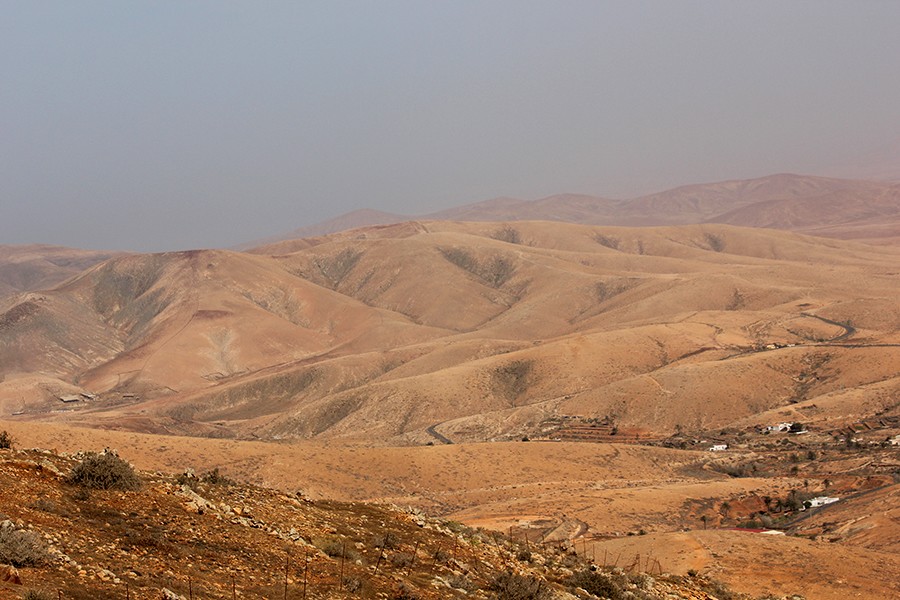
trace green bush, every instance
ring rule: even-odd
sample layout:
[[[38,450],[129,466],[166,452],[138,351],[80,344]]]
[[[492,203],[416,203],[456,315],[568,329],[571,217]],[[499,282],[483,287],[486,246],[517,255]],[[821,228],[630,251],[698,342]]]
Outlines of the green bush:
[[[74,468],[68,480],[72,484],[77,485],[82,488],[97,489],[135,490],[141,488],[141,480],[130,464],[111,452],[88,453],[79,465]]]

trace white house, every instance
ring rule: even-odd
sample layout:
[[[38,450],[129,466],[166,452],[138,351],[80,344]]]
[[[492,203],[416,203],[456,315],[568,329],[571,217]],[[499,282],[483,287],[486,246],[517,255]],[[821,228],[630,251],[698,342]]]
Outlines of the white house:
[[[717,452],[718,451],[724,451],[728,449],[728,445],[726,444],[716,444],[708,448],[709,451]]]
[[[815,508],[819,507],[836,502],[840,499],[840,498],[823,496],[819,496],[811,499],[808,502],[811,508]]]
[[[785,422],[775,425],[767,426],[764,431],[771,432],[785,432],[789,431],[794,423]]]

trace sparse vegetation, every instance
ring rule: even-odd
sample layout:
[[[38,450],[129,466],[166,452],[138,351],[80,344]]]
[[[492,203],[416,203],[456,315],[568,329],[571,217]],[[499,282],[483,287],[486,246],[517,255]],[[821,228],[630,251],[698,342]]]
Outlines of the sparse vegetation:
[[[70,483],[86,489],[113,489],[127,491],[138,490],[141,486],[141,480],[130,464],[112,452],[105,452],[101,453],[88,453],[79,465],[74,468],[68,479]]]
[[[505,225],[491,234],[491,238],[504,242],[514,244],[521,244],[521,238],[519,232],[511,226]]]
[[[445,259],[460,268],[479,278],[486,284],[495,288],[499,288],[511,278],[515,271],[515,267],[512,261],[504,257],[495,255],[483,262],[480,262],[464,249],[458,248],[447,248],[440,250]]]
[[[389,550],[396,549],[400,542],[398,538],[394,533],[388,532],[379,534],[373,537],[371,544],[372,547],[377,548],[383,548]]]
[[[594,235],[594,241],[603,246],[611,249],[618,250],[620,246],[620,242],[617,238],[602,234],[598,233]]]
[[[0,449],[12,449],[14,441],[10,435],[6,430],[2,430],[4,431],[0,431]]]
[[[404,582],[401,582],[398,588],[392,596],[393,600],[419,600],[420,597],[413,587]]]
[[[592,570],[586,569],[575,574],[570,578],[568,582],[570,586],[580,588],[595,596],[609,599],[610,600],[619,600],[625,598],[622,586],[608,573],[598,570]]]
[[[706,233],[704,236],[707,244],[710,249],[716,252],[722,252],[725,248],[725,244],[721,237],[717,235],[709,233]]]
[[[496,593],[495,600],[549,600],[551,597],[550,591],[546,585],[540,580],[522,575],[512,572],[506,572],[500,574],[493,579],[490,589]]]
[[[332,288],[336,288],[349,274],[357,264],[363,253],[352,248],[345,248],[336,255],[328,257],[319,257],[314,260],[314,264],[320,274]]]
[[[15,567],[26,567],[39,566],[45,564],[49,561],[49,553],[47,547],[42,538],[36,531],[17,529],[8,521],[0,525],[0,564],[9,564]]]
[[[492,377],[493,387],[499,395],[507,400],[512,401],[516,399],[526,391],[529,385],[529,381],[533,376],[533,362],[529,360],[516,360],[499,367],[493,372]]]
[[[359,560],[361,556],[356,550],[352,544],[348,544],[346,540],[337,536],[315,537],[312,540],[312,544],[333,558],[343,558],[353,561]]]
[[[221,485],[226,486],[234,484],[234,481],[219,472],[219,468],[215,466],[215,468],[201,475],[200,480],[204,483],[212,485]]]
[[[395,567],[400,568],[406,568],[413,564],[414,560],[414,556],[412,553],[402,552],[398,552],[390,556],[390,561]]]

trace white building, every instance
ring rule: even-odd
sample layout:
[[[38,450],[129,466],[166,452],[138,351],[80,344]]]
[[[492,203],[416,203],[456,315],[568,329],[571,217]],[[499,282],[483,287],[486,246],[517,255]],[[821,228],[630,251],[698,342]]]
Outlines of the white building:
[[[840,499],[840,498],[823,496],[819,496],[811,499],[808,502],[811,508],[815,508],[819,507],[836,502]]]

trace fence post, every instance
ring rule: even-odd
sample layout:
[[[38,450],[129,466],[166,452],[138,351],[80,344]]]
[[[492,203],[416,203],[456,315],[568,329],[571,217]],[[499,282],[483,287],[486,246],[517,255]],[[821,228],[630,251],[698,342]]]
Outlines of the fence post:
[[[303,595],[303,599],[305,600],[307,596],[308,577],[309,561],[309,550],[307,547],[305,554],[304,574]]]
[[[420,543],[417,539],[414,550],[413,555],[407,570],[407,577],[409,576],[414,565],[416,560],[419,547]]]
[[[379,567],[384,555],[385,545],[383,544],[381,548],[380,554],[375,566],[373,576],[377,576],[378,570]]]
[[[339,587],[339,591],[342,591],[343,587],[344,571],[344,565],[346,550],[346,538],[342,542],[341,559],[340,564]]]
[[[290,552],[288,551],[286,558],[284,574],[284,591],[283,598],[286,600],[288,591],[288,583],[290,560]]]

